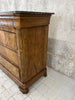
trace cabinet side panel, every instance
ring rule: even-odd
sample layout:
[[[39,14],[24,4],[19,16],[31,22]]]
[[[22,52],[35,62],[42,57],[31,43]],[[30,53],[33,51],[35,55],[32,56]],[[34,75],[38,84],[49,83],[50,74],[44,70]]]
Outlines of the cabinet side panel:
[[[21,30],[22,38],[22,43],[23,49],[22,47],[23,52],[21,54],[22,70],[22,81],[25,82],[29,80],[36,75],[46,67],[46,62],[47,48],[48,33],[48,26],[39,26],[41,27],[36,27],[24,29]]]

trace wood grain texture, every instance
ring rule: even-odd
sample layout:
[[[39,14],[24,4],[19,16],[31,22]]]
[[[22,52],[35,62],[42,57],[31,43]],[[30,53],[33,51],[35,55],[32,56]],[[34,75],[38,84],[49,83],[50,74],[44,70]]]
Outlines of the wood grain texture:
[[[19,69],[7,61],[7,60],[0,56],[0,64],[3,65],[7,70],[8,68],[9,73],[10,72],[18,78],[19,78]]]
[[[34,76],[39,72],[47,66],[45,65],[44,67],[44,58],[46,61],[46,57],[44,56],[46,56],[45,52],[46,52],[45,48],[47,48],[46,45],[48,45],[43,42],[47,42],[45,38],[48,38],[44,36],[46,35],[44,34],[47,34],[47,30],[45,29],[49,26],[42,26],[40,27],[35,27],[26,29],[22,29],[21,32],[22,42],[23,46],[22,44],[22,49],[23,53],[22,51],[21,55],[22,64],[23,68],[22,66],[23,69],[21,70],[25,72],[22,72],[22,80],[23,82],[27,81],[32,77]],[[26,77],[23,77],[24,76]]]
[[[16,21],[15,27],[20,28],[18,27],[22,28],[25,28],[37,26],[48,25],[49,23],[49,17],[29,17],[31,18],[27,17],[22,17],[21,16],[20,21],[21,19],[20,24],[16,22],[19,20],[17,18]]]
[[[2,31],[0,31],[0,43],[3,44],[3,45],[15,50],[17,50],[16,40],[16,36],[15,33],[8,32]]]
[[[14,63],[17,65],[18,65],[18,57],[17,53],[7,48],[2,45],[0,45],[0,54],[7,58],[8,59],[9,59]]]
[[[46,76],[47,75],[46,70],[46,64],[47,50],[48,32],[48,27],[50,19],[52,14],[46,14],[48,15],[42,14],[32,14],[26,13],[28,14],[23,13],[17,14],[17,13],[15,14],[11,13],[13,14],[0,15],[0,68],[10,77],[18,84],[20,89],[23,93],[27,93],[28,91],[29,86],[30,86],[37,80],[42,76]]]

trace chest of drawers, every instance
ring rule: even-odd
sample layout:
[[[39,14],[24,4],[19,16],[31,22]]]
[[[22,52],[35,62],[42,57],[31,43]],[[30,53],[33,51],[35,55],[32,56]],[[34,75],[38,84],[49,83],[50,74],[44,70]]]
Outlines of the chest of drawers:
[[[48,27],[51,16],[54,13],[47,13],[33,12],[15,11],[16,12],[12,11],[13,12],[9,12],[1,13],[0,16],[0,68],[11,78],[17,83],[20,89],[23,93],[27,93],[28,91],[29,86],[30,86],[43,75],[46,76],[46,62],[47,50],[48,32]]]

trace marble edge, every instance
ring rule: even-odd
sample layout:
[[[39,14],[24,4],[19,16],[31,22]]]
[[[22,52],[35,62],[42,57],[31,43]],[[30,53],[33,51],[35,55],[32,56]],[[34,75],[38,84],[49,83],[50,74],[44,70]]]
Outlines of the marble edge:
[[[48,12],[40,12],[28,11],[9,11],[7,12],[0,12],[0,15],[9,14],[29,14],[34,15],[32,14],[44,15],[50,15],[55,13],[50,12],[52,13]]]

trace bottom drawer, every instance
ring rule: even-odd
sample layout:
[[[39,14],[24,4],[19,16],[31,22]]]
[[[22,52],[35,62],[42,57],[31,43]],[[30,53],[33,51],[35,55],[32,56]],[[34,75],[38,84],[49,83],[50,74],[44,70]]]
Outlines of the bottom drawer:
[[[18,78],[19,78],[19,68],[16,67],[10,63],[5,59],[1,56],[0,57],[0,64],[4,66],[7,70]]]

